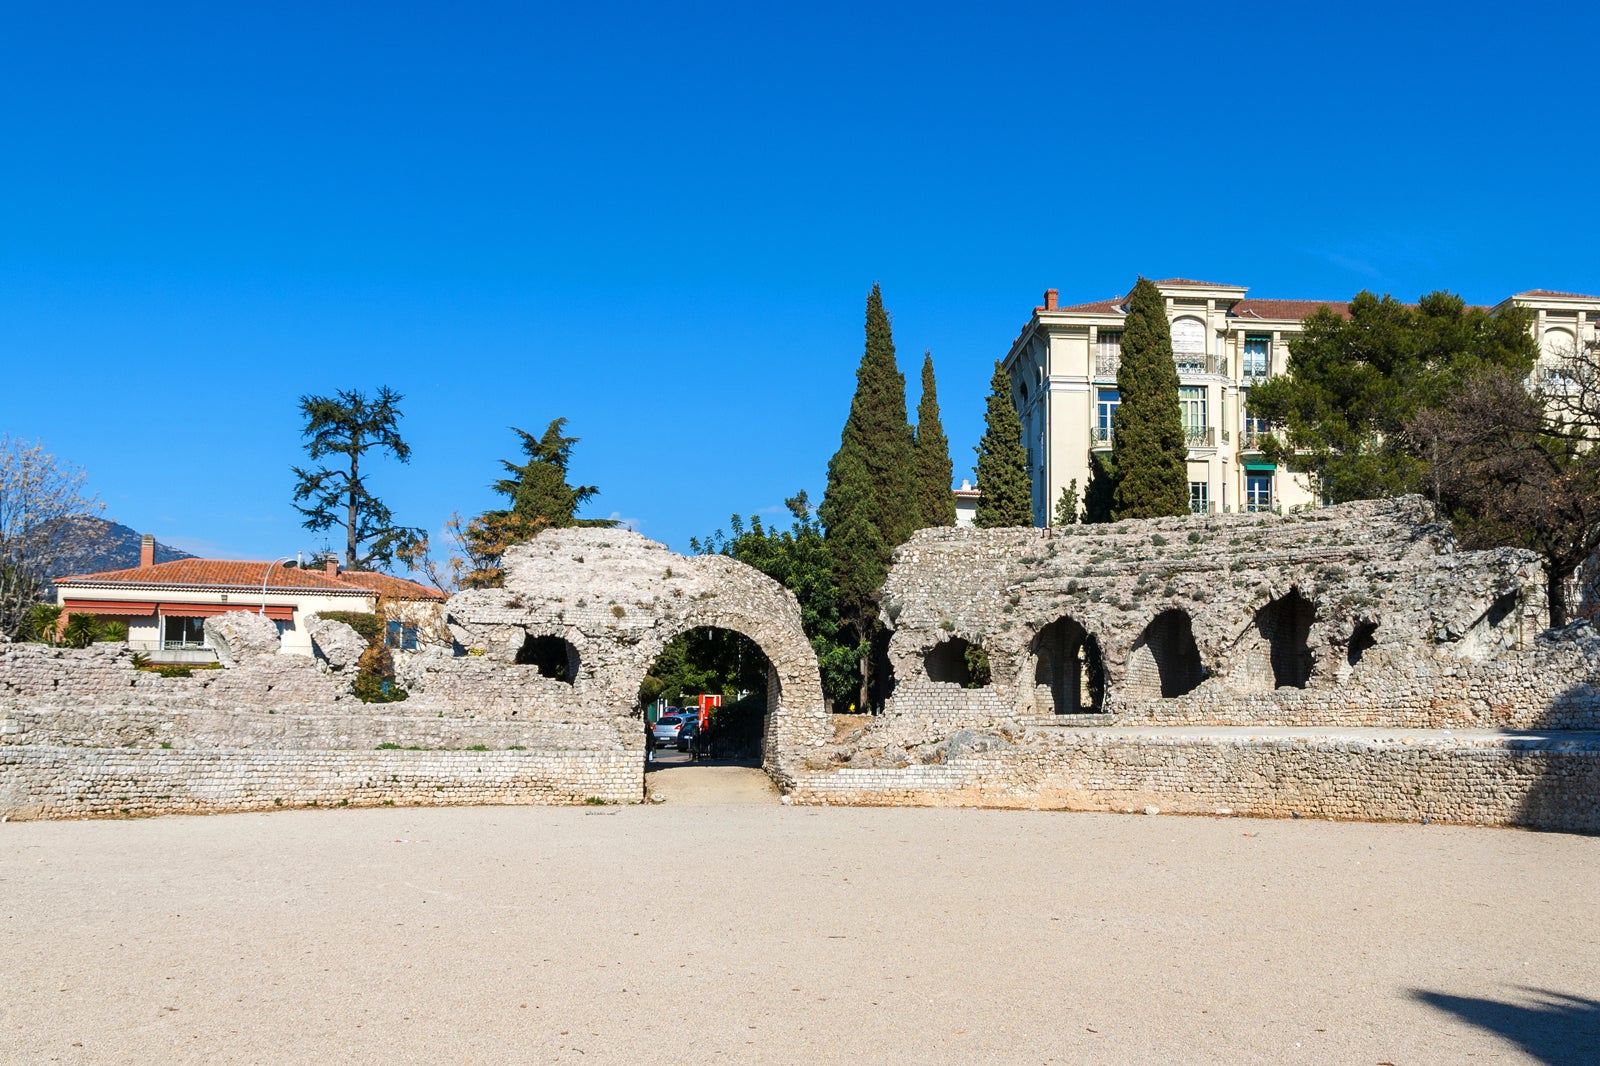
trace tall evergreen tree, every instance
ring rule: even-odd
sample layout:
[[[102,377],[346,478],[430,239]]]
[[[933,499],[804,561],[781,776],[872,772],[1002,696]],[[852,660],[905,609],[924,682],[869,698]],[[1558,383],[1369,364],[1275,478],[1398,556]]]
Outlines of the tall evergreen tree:
[[[565,418],[554,419],[540,438],[515,427],[526,462],[500,461],[509,476],[496,481],[492,487],[511,501],[510,508],[488,511],[455,530],[464,555],[460,584],[466,587],[498,587],[504,580],[499,560],[511,545],[530,539],[545,529],[577,526],[608,527],[617,524],[610,519],[579,519],[575,512],[599,491],[595,486],[573,486],[566,482],[571,451],[580,438],[564,436]]]
[[[826,532],[842,609],[864,639],[876,625],[876,595],[886,575],[889,554],[915,530],[918,516],[912,482],[914,443],[907,416],[904,377],[897,367],[889,320],[882,303],[880,287],[874,284],[866,302],[865,350],[857,374],[857,386],[837,451],[829,463],[827,487],[818,513]]]
[[[1113,520],[1114,497],[1116,480],[1109,453],[1105,451],[1092,451],[1089,458],[1090,476],[1084,492],[1084,523],[1089,524],[1107,523]]]
[[[953,465],[949,452],[948,440],[943,430],[939,412],[931,351],[926,351],[922,372],[922,389],[915,434],[916,490],[918,500],[919,528],[954,525],[956,516],[954,495],[952,485]]]
[[[300,399],[306,452],[313,461],[334,456],[333,465],[307,469],[295,466],[294,508],[305,516],[304,527],[318,532],[338,527],[345,531],[345,566],[350,569],[390,566],[396,558],[415,548],[425,533],[421,528],[396,526],[391,510],[369,490],[361,462],[369,451],[386,452],[403,464],[409,462],[410,449],[398,433],[402,395],[384,385],[370,398],[362,390],[340,390],[332,396],[303,395]],[[312,506],[299,506],[308,499]]]
[[[1123,332],[1117,382],[1121,401],[1115,417],[1111,466],[1115,471],[1114,518],[1119,519],[1188,515],[1187,448],[1179,405],[1178,379],[1163,297],[1153,282],[1140,277],[1129,299]]]
[[[986,430],[975,450],[978,456],[975,471],[980,492],[974,522],[980,529],[1032,525],[1032,489],[1026,454],[1021,441],[1022,431],[1020,418],[1012,400],[1010,380],[997,360],[991,382],[991,393],[987,401]]]

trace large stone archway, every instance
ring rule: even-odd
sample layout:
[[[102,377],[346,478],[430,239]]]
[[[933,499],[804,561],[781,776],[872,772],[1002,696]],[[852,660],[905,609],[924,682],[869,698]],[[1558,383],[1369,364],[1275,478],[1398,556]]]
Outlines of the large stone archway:
[[[530,635],[560,633],[583,654],[570,695],[576,710],[611,716],[626,747],[643,745],[635,713],[640,682],[668,642],[688,630],[709,626],[739,633],[753,641],[767,657],[777,684],[770,686],[764,764],[771,773],[785,775],[806,750],[824,743],[827,721],[817,660],[803,631],[798,603],[788,589],[747,565],[722,556],[682,556],[633,532],[613,529],[552,530],[510,550],[503,561],[506,577],[504,588],[458,593],[447,606],[452,631],[464,654],[513,668]]]

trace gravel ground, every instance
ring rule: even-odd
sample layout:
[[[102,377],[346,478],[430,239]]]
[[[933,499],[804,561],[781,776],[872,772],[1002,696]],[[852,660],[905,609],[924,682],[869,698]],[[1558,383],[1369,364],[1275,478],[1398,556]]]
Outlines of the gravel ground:
[[[253,815],[0,825],[0,1059],[6,1062],[255,1063],[800,1062],[967,1063],[1423,1063],[1600,1061],[1600,838],[1467,828],[965,810],[695,806],[671,802],[645,807],[300,811]]]

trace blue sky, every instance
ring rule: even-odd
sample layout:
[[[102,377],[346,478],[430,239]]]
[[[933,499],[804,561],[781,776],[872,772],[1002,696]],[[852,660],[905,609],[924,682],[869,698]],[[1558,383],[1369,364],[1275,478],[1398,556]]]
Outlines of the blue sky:
[[[578,437],[573,478],[602,488],[588,514],[621,516],[678,550],[738,513],[773,512],[799,487],[820,498],[861,357],[864,295],[880,281],[914,405],[922,350],[932,349],[958,479],[969,474],[990,374],[1047,286],[1074,302],[1123,293],[1140,273],[1242,283],[1258,296],[1342,299],[1365,287],[1407,298],[1442,287],[1484,304],[1532,287],[1597,293],[1595,5],[985,5],[983,12],[932,5],[231,5],[9,4],[0,20],[0,427],[85,466],[111,517],[196,553],[262,559],[321,545],[292,509],[290,465],[301,462],[298,396],[387,384],[402,393],[411,464],[380,463],[370,482],[403,522],[437,530],[450,514],[491,508],[499,459],[517,455],[512,425],[536,432],[560,415]]]

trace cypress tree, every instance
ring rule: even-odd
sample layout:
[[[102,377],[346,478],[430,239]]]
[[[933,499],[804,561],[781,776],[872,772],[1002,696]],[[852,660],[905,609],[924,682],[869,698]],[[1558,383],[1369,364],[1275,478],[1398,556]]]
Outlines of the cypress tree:
[[[931,350],[925,356],[922,372],[922,390],[915,433],[916,490],[918,496],[919,528],[954,525],[956,516],[952,485],[953,467],[947,439],[940,420]]]
[[[1188,515],[1187,448],[1179,405],[1178,380],[1164,301],[1154,283],[1140,277],[1128,301],[1117,381],[1121,401],[1115,419],[1111,465],[1115,472],[1114,519]]]
[[[1032,525],[1032,490],[1026,455],[1021,442],[1021,421],[1012,399],[1009,379],[998,360],[995,365],[987,407],[985,432],[976,449],[978,460],[975,471],[980,492],[975,515],[975,525],[982,528]]]
[[[897,367],[889,320],[882,303],[880,287],[874,284],[866,302],[865,350],[857,374],[857,386],[837,451],[829,463],[827,488],[817,514],[824,525],[841,606],[863,639],[870,636],[876,621],[876,595],[886,575],[890,553],[916,529],[918,512],[913,491],[914,443],[906,412],[904,376]]]

